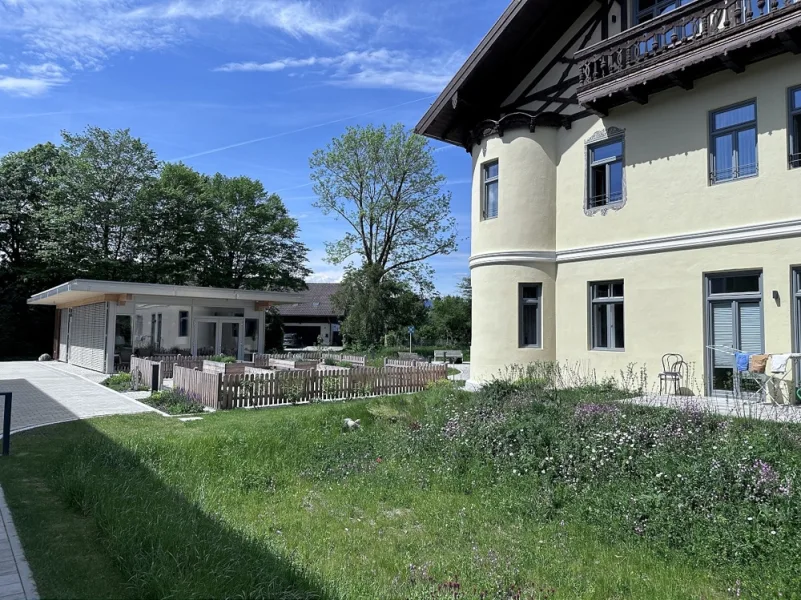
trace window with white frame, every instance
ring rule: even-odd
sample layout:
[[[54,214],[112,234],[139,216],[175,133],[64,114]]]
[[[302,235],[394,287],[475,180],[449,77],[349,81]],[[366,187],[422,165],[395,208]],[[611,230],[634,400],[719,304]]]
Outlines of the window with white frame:
[[[801,86],[789,90],[789,125],[788,129],[790,154],[789,155],[789,168],[801,168]]]
[[[499,164],[497,160],[483,165],[482,174],[483,185],[482,196],[482,219],[489,219],[498,217],[499,183]]]
[[[758,175],[756,108],[756,101],[749,101],[741,104],[714,111],[710,115],[710,183],[714,184]]]
[[[520,313],[519,318],[520,342],[520,347],[529,348],[537,348],[541,347],[541,284],[538,283],[534,284],[521,284],[519,293],[520,299]]]
[[[616,136],[601,142],[592,144],[588,147],[587,160],[588,158],[587,204],[586,209],[592,209],[622,202],[624,198],[624,180],[623,176],[624,162],[624,140],[622,136]]]
[[[624,350],[624,281],[612,281],[610,282],[599,282],[590,284],[590,325],[591,331],[590,342],[592,350]]]

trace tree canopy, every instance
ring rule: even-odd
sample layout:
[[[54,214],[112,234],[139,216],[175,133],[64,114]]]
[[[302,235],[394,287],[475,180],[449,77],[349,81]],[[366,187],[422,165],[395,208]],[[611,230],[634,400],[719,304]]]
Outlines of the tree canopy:
[[[388,273],[398,279],[424,284],[430,283],[431,269],[426,261],[434,256],[448,254],[456,250],[456,224],[450,213],[451,194],[442,190],[446,178],[437,172],[433,153],[426,139],[405,129],[401,123],[390,128],[372,126],[350,127],[341,137],[334,139],[326,149],[316,151],[310,160],[311,176],[318,199],[316,206],[326,214],[332,214],[347,225],[345,236],[326,245],[329,262],[339,265],[356,257],[377,282]]]
[[[297,290],[305,287],[307,249],[298,239],[298,222],[290,217],[279,196],[266,192],[261,182],[246,177],[206,176],[182,164],[159,163],[153,150],[127,130],[107,131],[96,127],[77,134],[64,132],[61,145],[45,144],[0,158],[0,357],[30,357],[50,348],[52,330],[51,321],[25,303],[31,294],[74,278],[102,279],[252,289]]]

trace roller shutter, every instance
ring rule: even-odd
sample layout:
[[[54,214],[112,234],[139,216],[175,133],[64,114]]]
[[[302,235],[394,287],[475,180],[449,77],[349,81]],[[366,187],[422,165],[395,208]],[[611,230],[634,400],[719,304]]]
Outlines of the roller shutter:
[[[62,362],[68,362],[68,337],[69,327],[70,309],[60,309],[60,327],[58,360]]]
[[[78,366],[103,373],[106,367],[107,311],[107,303],[98,303],[89,305],[73,308],[70,322],[68,363]]]

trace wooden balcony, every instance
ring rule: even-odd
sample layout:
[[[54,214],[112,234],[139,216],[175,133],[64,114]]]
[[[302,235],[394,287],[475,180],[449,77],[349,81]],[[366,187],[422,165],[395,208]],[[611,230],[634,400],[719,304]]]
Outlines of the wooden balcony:
[[[751,63],[785,52],[801,53],[801,0],[697,0],[691,3],[639,25],[578,52],[575,57],[580,69],[578,101],[593,112],[604,114],[611,108],[632,101],[644,104],[652,94],[676,86],[691,90],[695,80],[726,68],[740,74]]]

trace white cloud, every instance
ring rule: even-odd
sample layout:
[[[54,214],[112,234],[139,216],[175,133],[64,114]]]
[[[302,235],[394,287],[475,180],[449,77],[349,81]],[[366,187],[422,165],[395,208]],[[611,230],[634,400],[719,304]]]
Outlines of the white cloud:
[[[344,272],[343,268],[338,270],[317,271],[307,278],[307,282],[312,283],[337,283],[341,282],[344,276]]]
[[[216,71],[233,72],[273,72],[314,67],[321,69],[330,76],[332,82],[344,86],[363,88],[391,88],[430,93],[439,92],[448,82],[461,63],[463,57],[459,55],[417,57],[405,51],[382,49],[367,51],[352,51],[336,56],[313,56],[305,58],[285,58],[264,63],[252,62],[229,63],[218,67]]]
[[[14,76],[0,76],[0,91],[16,96],[29,97],[42,95],[52,88],[68,81],[63,68],[53,63],[43,63],[34,65],[24,64],[19,66]]]
[[[366,14],[353,10],[332,10],[328,1],[319,0],[217,0],[0,0],[0,37],[21,42],[20,55],[37,57],[43,62],[58,63],[70,69],[101,68],[110,57],[121,52],[151,51],[162,49],[187,40],[194,32],[188,25],[198,22],[226,22],[276,30],[297,38],[308,37],[323,41],[337,43],[354,35],[360,25],[371,23],[373,19]]]
[[[7,70],[9,68],[7,64],[0,64],[0,71],[5,70]]]
[[[0,91],[13,95],[29,97],[41,95],[47,91],[52,87],[48,82],[41,80],[29,78],[9,77],[0,77]]]

